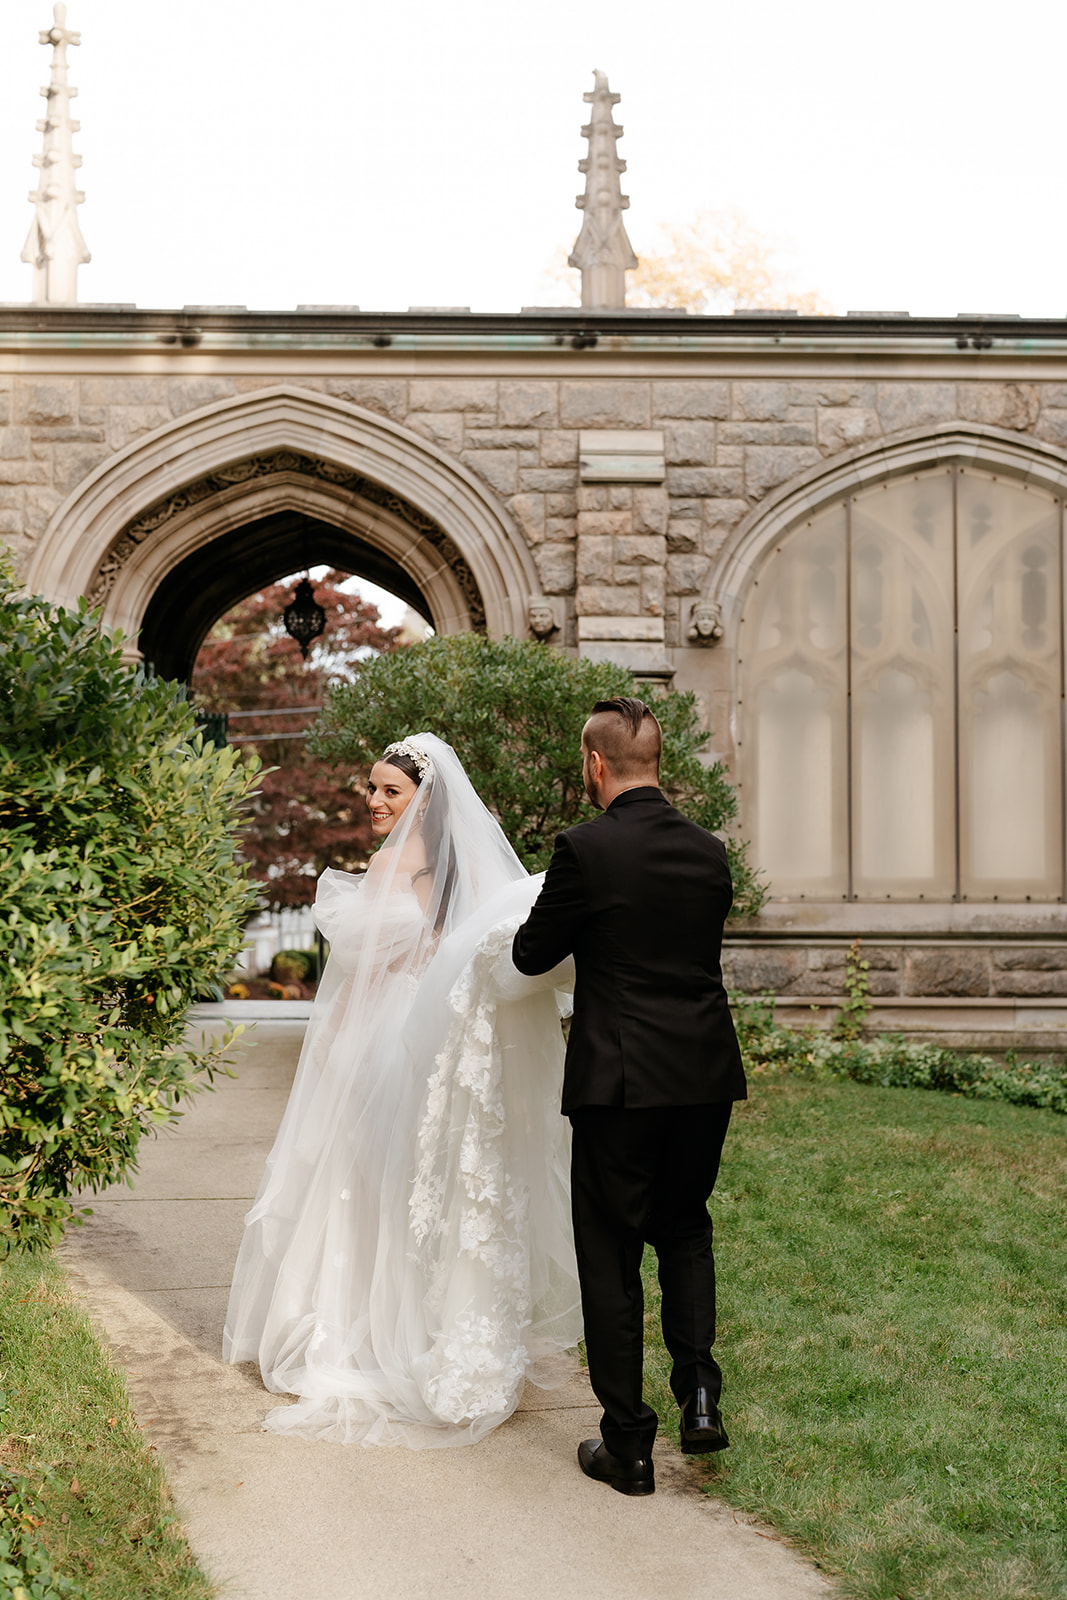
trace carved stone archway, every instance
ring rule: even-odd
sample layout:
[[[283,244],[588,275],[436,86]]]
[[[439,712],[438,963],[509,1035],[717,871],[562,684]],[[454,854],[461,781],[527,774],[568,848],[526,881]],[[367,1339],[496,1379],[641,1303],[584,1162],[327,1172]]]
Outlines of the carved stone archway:
[[[210,405],[146,436],[108,461],[79,485],[53,518],[27,575],[27,585],[70,605],[84,594],[103,608],[104,623],[136,641],[158,595],[192,588],[196,574],[212,572],[212,558],[242,552],[231,601],[313,557],[280,542],[286,517],[299,520],[306,540],[309,527],[325,561],[352,566],[408,598],[443,633],[481,628],[495,636],[523,631],[527,602],[539,589],[531,555],[504,508],[466,468],[405,428],[344,401],[282,386]],[[338,538],[358,560],[339,560]],[[188,619],[192,632],[204,625],[202,616]],[[256,546],[256,529],[266,542]]]

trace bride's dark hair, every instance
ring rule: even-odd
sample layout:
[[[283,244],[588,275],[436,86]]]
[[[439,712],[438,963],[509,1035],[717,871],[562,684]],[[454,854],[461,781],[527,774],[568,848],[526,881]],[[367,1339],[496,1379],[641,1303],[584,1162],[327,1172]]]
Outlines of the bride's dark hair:
[[[421,783],[422,778],[418,768],[412,757],[402,752],[392,752],[387,754],[382,758],[385,763],[393,765],[404,773],[414,782],[417,788]]]

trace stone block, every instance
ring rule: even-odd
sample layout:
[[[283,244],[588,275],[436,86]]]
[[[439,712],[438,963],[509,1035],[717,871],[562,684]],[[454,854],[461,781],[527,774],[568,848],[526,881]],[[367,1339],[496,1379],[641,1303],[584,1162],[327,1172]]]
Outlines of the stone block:
[[[577,528],[580,536],[593,535],[628,535],[632,530],[632,515],[628,512],[614,512],[606,510],[588,510],[580,509],[577,516]]]
[[[15,460],[29,457],[31,440],[30,429],[26,427],[8,427],[0,431],[0,460]]]
[[[995,970],[993,976],[993,992],[999,996],[1034,997],[1067,995],[1067,970],[1021,970],[1009,971]]]
[[[1036,947],[1017,946],[994,950],[993,961],[994,968],[1003,971],[1057,971],[1067,969],[1067,949],[1060,947]]]
[[[584,534],[578,539],[576,577],[580,584],[610,584],[613,580],[614,565],[613,556],[613,538],[606,536],[589,536]]]
[[[725,943],[722,953],[723,978],[728,990],[744,994],[780,994],[805,991],[801,979],[806,977],[806,959],[803,950],[774,950],[735,948]]]
[[[98,466],[110,456],[111,452],[107,446],[85,443],[56,451],[53,481],[54,487],[65,497]]]
[[[667,587],[673,595],[692,595],[700,593],[710,567],[710,561],[701,554],[687,553],[689,554],[672,554],[667,557],[666,568]]]
[[[643,569],[634,566],[613,565],[609,581],[619,586],[626,587],[631,586],[640,587]]]
[[[15,421],[26,424],[72,423],[75,419],[77,399],[75,382],[71,380],[53,380],[49,381],[29,381],[21,383],[15,393]]]
[[[824,407],[818,411],[816,420],[818,445],[824,454],[830,454],[855,447],[881,437],[881,423],[875,410],[857,406]]]
[[[1041,403],[1038,385],[1031,383],[1010,382],[1006,383],[960,383],[957,387],[958,414],[961,418],[1011,430],[1029,432],[1038,418]]]
[[[518,463],[515,451],[505,450],[463,450],[461,457],[464,464],[499,494],[506,496],[514,495],[518,488]],[[524,482],[523,490],[536,487]]]
[[[611,511],[631,511],[633,504],[633,488],[626,485],[609,485],[608,490],[608,506]]]
[[[909,949],[905,956],[903,994],[936,997],[983,996],[991,993],[989,952],[982,950],[950,948]]]
[[[61,425],[52,427],[38,426],[29,430],[30,436],[34,442],[49,446],[74,442],[104,442],[106,438],[106,430],[104,426],[95,427]]]
[[[530,464],[536,466],[540,465],[540,435],[536,430],[508,429],[480,427],[476,418],[467,424],[466,439],[467,448],[486,449],[514,449],[534,452],[533,459]]]
[[[689,520],[679,521],[671,520],[668,524],[666,536],[667,551],[671,554],[686,554],[697,550],[700,531],[699,525]]]
[[[23,531],[25,535],[37,537],[43,534],[64,497],[49,487],[27,488],[25,492]]]
[[[633,490],[633,527],[635,533],[663,535],[666,530],[669,512],[669,498],[665,489],[657,487],[638,487]]]
[[[646,382],[605,378],[586,382],[566,381],[561,385],[560,406],[560,421],[565,426],[581,428],[648,427],[650,419],[649,386]]]
[[[6,426],[10,423],[11,417],[13,386],[12,380],[0,380],[0,426]]]
[[[606,488],[597,486],[593,487],[578,485],[576,496],[578,512],[593,511],[608,511],[608,498]]]
[[[668,467],[667,472],[667,485],[672,498],[677,497],[733,496],[742,493],[742,471],[734,469],[684,467]],[[672,507],[674,515],[678,514],[677,509]]]
[[[953,418],[957,415],[956,386],[951,383],[928,382],[918,383],[880,382],[877,387],[877,409],[885,433],[901,431]]]
[[[547,516],[551,518],[573,518],[577,512],[577,496],[572,493],[553,493],[546,496],[545,506]]]
[[[1042,406],[1067,409],[1067,383],[1044,383],[1039,386],[1040,401]]]
[[[532,427],[554,429],[558,424],[558,384],[551,381],[501,381],[499,393],[499,419],[502,426]]]
[[[546,430],[541,435],[541,461],[544,466],[553,467],[560,467],[572,464],[577,470],[578,452],[578,431]]]
[[[534,467],[523,467],[519,472],[519,488],[525,492],[551,493],[573,489],[575,481],[575,469]]]
[[[741,499],[715,497],[703,501],[703,523],[705,532],[719,539],[740,522],[749,510],[747,502]]]
[[[497,409],[497,383],[491,380],[459,379],[455,380],[411,380],[408,402],[414,411],[461,411],[485,414],[495,414]]]
[[[703,516],[704,499],[699,498],[690,498],[681,496],[671,495],[669,499],[669,515],[672,520],[693,520],[700,521]]]
[[[669,423],[665,429],[665,459],[671,465],[708,465],[715,461],[716,427],[714,423],[706,422]]]
[[[664,619],[650,616],[597,615],[578,617],[577,636],[580,642],[623,640],[653,642],[662,642],[664,635]]]
[[[22,517],[20,512],[14,509],[0,509],[0,535],[7,537],[16,537],[22,534]]]
[[[547,594],[569,594],[575,587],[575,555],[573,546],[555,543],[546,543],[535,549],[534,558],[543,592]]]
[[[534,545],[544,541],[546,524],[544,496],[537,494],[521,494],[514,497],[509,504],[509,508],[529,544]]]
[[[0,460],[0,484],[21,485],[42,485],[49,483],[51,475],[49,463],[41,461],[19,460]]]
[[[745,486],[751,499],[759,500],[771,489],[785,483],[821,458],[815,447],[753,446],[746,449],[745,472]]]
[[[1037,437],[1060,447],[1067,448],[1067,408],[1044,407],[1034,430]]]
[[[232,380],[219,377],[204,376],[189,378],[171,378],[167,384],[167,396],[172,414],[177,416],[232,396],[236,393],[235,386]],[[84,391],[82,398],[84,407]]]
[[[444,451],[456,455],[462,452],[464,441],[464,415],[459,412],[410,412],[405,419],[406,425]]]
[[[665,609],[666,589],[666,574],[663,566],[634,569],[640,571],[642,609],[646,614],[662,617]]]
[[[109,409],[108,428],[108,439],[113,450],[120,450],[134,440],[171,422],[172,418],[169,406],[159,404],[114,406]]]
[[[663,535],[624,535],[615,539],[615,558],[618,564],[625,566],[631,565],[642,566],[662,566],[666,559],[666,541]]]
[[[378,415],[383,415],[402,422],[408,413],[408,383],[398,379],[345,377],[328,379],[326,383],[326,392],[334,397],[346,400]]]
[[[577,522],[575,518],[546,517],[545,526],[545,539],[554,542],[564,542],[574,540],[577,535]]]
[[[670,419],[674,418],[706,420],[724,419],[730,415],[729,383],[722,381],[691,380],[667,380],[654,382],[652,388],[652,410],[657,418]]]
[[[837,407],[853,405],[870,408],[876,405],[876,391],[873,382],[858,380],[842,380],[814,379],[790,384],[789,389],[790,404]]]
[[[102,428],[106,426],[107,416],[107,411],[105,407],[90,406],[80,405],[78,414],[80,424],[89,427],[97,427]]]
[[[170,412],[170,397],[174,380],[166,377],[149,378],[113,376],[82,377],[79,387],[79,401],[81,405],[110,407],[119,406],[158,406]]]
[[[578,616],[591,615],[638,615],[640,611],[640,597],[638,589],[598,585],[582,585],[577,588],[575,609]]]
[[[752,420],[784,420],[790,401],[789,388],[785,382],[762,381],[756,382],[741,381],[733,383],[732,415],[738,418]]]
[[[724,445],[720,442],[717,446],[715,464],[721,467],[742,467],[744,460],[744,448],[736,445]]]

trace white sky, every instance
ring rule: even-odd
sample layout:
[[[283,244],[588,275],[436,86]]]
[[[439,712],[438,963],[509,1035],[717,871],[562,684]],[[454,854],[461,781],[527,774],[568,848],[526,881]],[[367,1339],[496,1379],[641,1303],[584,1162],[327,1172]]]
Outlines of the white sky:
[[[70,54],[81,126],[82,229],[95,259],[80,275],[80,299],[168,307],[207,302],[279,309],[303,303],[356,303],[369,310],[447,303],[497,311],[560,299],[542,281],[550,257],[577,234],[582,95],[600,66],[620,93],[633,246],[654,249],[656,224],[735,204],[787,249],[794,282],[820,291],[834,309],[895,309],[927,314],[985,311],[1061,316],[1067,312],[1067,209],[1064,202],[1063,73],[1067,9],[1048,0],[900,0],[888,7],[843,0],[777,0],[717,7],[702,0],[656,6],[631,0],[450,0],[394,0],[369,6],[330,0],[191,0],[172,6],[129,0],[70,0],[68,22],[84,39]],[[36,42],[52,16],[49,0],[0,0],[0,300],[27,300],[31,270],[18,260],[32,213],[27,199],[50,51]]]

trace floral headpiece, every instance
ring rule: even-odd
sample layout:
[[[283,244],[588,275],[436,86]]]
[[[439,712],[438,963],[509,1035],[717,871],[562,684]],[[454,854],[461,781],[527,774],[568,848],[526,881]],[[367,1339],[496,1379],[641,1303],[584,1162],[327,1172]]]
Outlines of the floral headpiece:
[[[388,746],[384,752],[384,757],[396,754],[406,756],[414,763],[419,774],[420,781],[426,778],[428,773],[432,774],[433,765],[429,755],[416,743],[410,739],[403,739]]]

